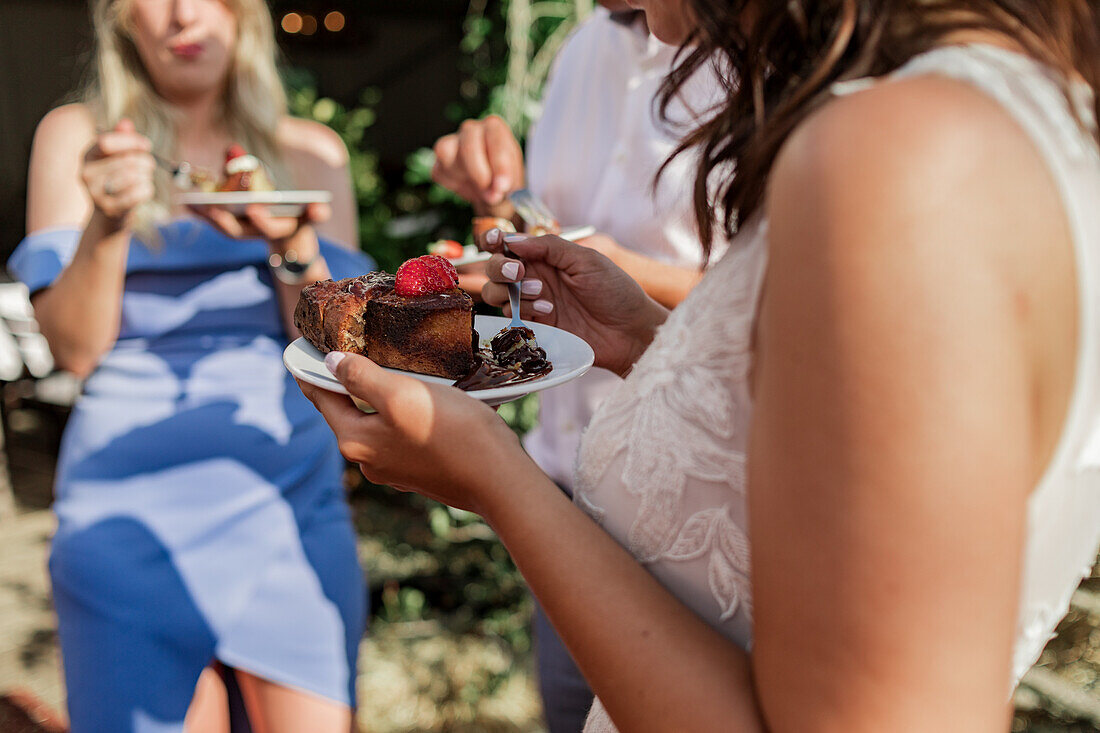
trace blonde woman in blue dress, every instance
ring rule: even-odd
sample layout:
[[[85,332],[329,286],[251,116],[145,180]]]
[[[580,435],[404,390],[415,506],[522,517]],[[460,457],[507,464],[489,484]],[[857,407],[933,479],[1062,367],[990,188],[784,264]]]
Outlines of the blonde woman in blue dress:
[[[88,379],[67,427],[58,468],[55,507],[59,522],[49,559],[73,733],[226,730],[225,694],[209,664],[233,667],[256,731],[347,731],[352,721],[357,646],[364,628],[366,596],[341,481],[342,463],[335,440],[283,370],[280,352],[294,332],[289,316],[302,286],[321,279],[359,274],[372,266],[357,250],[357,226],[344,146],[336,135],[319,124],[289,118],[275,66],[272,22],[262,0],[94,0],[95,80],[84,101],[49,112],[37,130],[30,164],[27,237],[11,258],[10,268],[29,285],[38,319],[60,366]],[[205,212],[216,225],[173,206],[168,173],[157,168],[151,153],[218,172],[231,143],[239,143],[273,169],[279,187],[332,190],[331,212],[320,206],[294,221],[271,219],[260,209],[239,220],[220,211]],[[302,267],[271,266],[293,249]]]
[[[458,392],[383,371],[362,356],[330,354],[327,363],[349,390],[380,413],[364,416],[345,397],[304,386],[366,476],[483,514],[503,540],[598,697],[584,730],[808,733],[1005,732],[1011,719],[1010,690],[1038,656],[1096,555],[1100,520],[1100,165],[1097,94],[1100,90],[1100,9],[1085,0],[635,0],[658,38],[686,46],[670,94],[698,64],[715,61],[729,83],[718,108],[685,141],[697,160],[696,210],[705,243],[716,225],[735,237],[682,305],[669,313],[602,256],[554,237],[506,240],[521,262],[498,255],[490,262],[486,301],[505,303],[505,281],[541,280],[521,315],[577,332],[594,345],[598,363],[626,377],[596,413],[582,441],[572,505],[522,451],[515,436],[490,409]]]

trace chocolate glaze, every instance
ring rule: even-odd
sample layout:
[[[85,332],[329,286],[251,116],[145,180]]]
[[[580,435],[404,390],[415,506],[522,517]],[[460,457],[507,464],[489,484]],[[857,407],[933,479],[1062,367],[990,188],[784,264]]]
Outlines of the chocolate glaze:
[[[454,386],[465,391],[475,391],[533,380],[551,372],[553,367],[546,357],[545,351],[537,346],[533,332],[526,327],[504,328],[491,341],[489,347],[480,349],[474,367],[467,375],[455,382]]]

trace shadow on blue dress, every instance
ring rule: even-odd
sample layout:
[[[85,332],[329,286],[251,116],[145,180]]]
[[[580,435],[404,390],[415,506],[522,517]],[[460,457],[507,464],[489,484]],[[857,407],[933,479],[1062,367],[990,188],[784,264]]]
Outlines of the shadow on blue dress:
[[[64,651],[68,701],[71,717],[89,731],[140,731],[175,730],[183,721],[190,699],[168,691],[194,689],[199,674],[211,657],[216,640],[180,575],[174,570],[169,552],[143,524],[131,518],[116,516],[67,535],[65,552],[50,557],[51,575],[65,580],[55,585],[54,596],[60,619],[59,632]],[[144,569],[139,573],[118,572],[112,567],[111,556],[123,550],[130,564]],[[152,572],[157,580],[155,590],[147,583]],[[83,628],[73,629],[72,622],[78,620]]]

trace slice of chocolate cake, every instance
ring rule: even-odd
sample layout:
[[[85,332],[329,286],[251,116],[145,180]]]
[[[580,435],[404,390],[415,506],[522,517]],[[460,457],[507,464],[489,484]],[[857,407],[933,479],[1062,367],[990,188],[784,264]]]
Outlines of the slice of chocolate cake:
[[[321,351],[326,352],[330,350],[325,345],[323,325],[323,317],[327,306],[336,294],[343,292],[343,285],[346,281],[336,282],[332,280],[326,280],[309,285],[302,289],[294,314],[294,325],[308,341]]]
[[[474,367],[474,355],[477,338],[473,328],[473,300],[462,289],[454,288],[446,292],[415,296],[403,296],[393,291],[367,301],[363,322],[366,355],[380,365],[458,380]]]

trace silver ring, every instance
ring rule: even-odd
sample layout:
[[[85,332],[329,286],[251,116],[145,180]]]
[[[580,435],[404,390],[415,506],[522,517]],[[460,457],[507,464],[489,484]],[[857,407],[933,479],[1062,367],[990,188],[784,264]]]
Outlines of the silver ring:
[[[104,195],[111,196],[115,195],[116,191],[110,179],[107,179],[104,183],[103,188]]]

